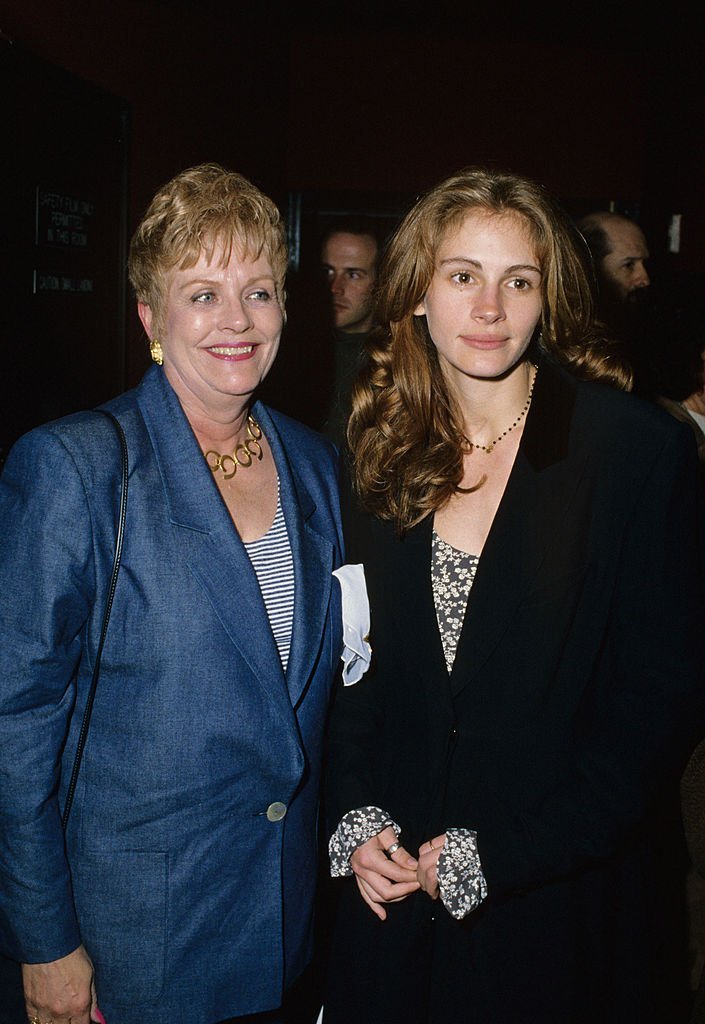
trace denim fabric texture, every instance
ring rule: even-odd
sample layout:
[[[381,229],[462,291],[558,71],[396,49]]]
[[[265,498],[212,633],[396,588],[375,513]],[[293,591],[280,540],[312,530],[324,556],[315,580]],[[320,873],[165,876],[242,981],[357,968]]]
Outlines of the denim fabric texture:
[[[16,960],[48,961],[65,955],[83,941],[95,964],[99,1004],[110,1024],[202,1024],[274,1008],[309,960],[318,844],[317,830],[323,734],[332,681],[343,649],[340,591],[331,573],[343,560],[337,485],[337,455],[332,445],[301,425],[256,403],[254,411],[274,454],[294,562],[296,587],[292,644],[287,672],[283,672],[255,575],[186,418],[160,367],[151,367],[139,387],[107,404],[126,430],[130,459],[129,501],[122,564],[101,666],[101,675],[65,845],[59,818],[96,651],[111,566],[119,495],[119,451],[112,427],[104,417],[88,411],[39,428],[16,442],[0,481],[0,950]],[[271,821],[267,809],[276,802],[286,805],[286,816]]]

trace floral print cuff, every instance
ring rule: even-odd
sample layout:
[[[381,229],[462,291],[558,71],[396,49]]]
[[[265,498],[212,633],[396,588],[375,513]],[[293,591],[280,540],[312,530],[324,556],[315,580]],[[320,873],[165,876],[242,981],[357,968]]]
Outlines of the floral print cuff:
[[[437,872],[441,899],[448,912],[456,919],[461,920],[478,907],[487,894],[486,881],[482,871],[477,845],[476,832],[467,829],[449,828],[446,832],[446,839],[437,863]]]
[[[393,828],[398,838],[401,829],[380,807],[368,806],[346,812],[329,842],[329,852],[332,877],[350,876],[353,872],[350,863],[351,854],[360,846],[389,826]]]

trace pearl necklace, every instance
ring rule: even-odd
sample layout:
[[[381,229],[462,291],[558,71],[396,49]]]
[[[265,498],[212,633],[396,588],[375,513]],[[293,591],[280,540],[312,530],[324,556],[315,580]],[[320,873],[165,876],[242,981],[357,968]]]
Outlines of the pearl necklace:
[[[531,383],[526,403],[522,410],[513,423],[496,438],[487,445],[470,442],[466,437],[462,438],[469,448],[482,450],[489,455],[497,444],[510,432],[517,426],[527,413],[531,403],[533,392],[538,370],[535,366],[535,371]]]
[[[248,437],[245,443],[237,443],[232,453],[222,454],[215,450],[211,449],[205,452],[204,456],[211,470],[214,474],[221,470],[225,480],[235,477],[238,467],[246,468],[252,465],[254,459],[261,461],[263,457],[263,451],[261,443],[262,431],[260,427],[251,415],[247,418],[247,431]],[[225,468],[232,465],[232,469]]]

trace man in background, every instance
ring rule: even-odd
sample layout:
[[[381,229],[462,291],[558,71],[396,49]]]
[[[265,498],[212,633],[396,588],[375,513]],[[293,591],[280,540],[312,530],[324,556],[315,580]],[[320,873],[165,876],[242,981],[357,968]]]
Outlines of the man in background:
[[[330,300],[333,327],[331,340],[332,346],[330,400],[323,418],[321,431],[338,445],[343,444],[350,407],[351,388],[364,353],[366,343],[374,327],[374,296],[380,247],[377,227],[372,219],[359,216],[351,216],[340,220],[328,227],[321,241],[321,265]]]
[[[650,278],[647,268],[650,253],[644,233],[636,222],[625,215],[608,211],[596,211],[583,216],[577,223],[589,249],[595,274],[596,292],[596,312],[605,329],[606,334],[620,347],[634,370],[636,387],[641,387],[646,364],[645,339],[650,318],[646,308],[650,305]]]
[[[647,241],[640,227],[632,220],[620,214],[606,211],[596,211],[583,217],[578,224],[591,252],[600,288],[600,298],[617,304],[637,302],[641,290],[649,287],[650,280],[646,265],[649,255]]]

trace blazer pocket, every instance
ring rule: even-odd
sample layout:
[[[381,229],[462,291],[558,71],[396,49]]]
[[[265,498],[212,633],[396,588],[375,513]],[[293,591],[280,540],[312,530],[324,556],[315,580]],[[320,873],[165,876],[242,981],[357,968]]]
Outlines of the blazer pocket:
[[[162,852],[113,851],[102,853],[83,853],[72,867],[75,903],[83,942],[95,965],[97,995],[100,1004],[101,991],[109,993],[110,1002],[127,1006],[141,1003],[150,1004],[160,995],[164,985],[166,942],[168,855]]]

